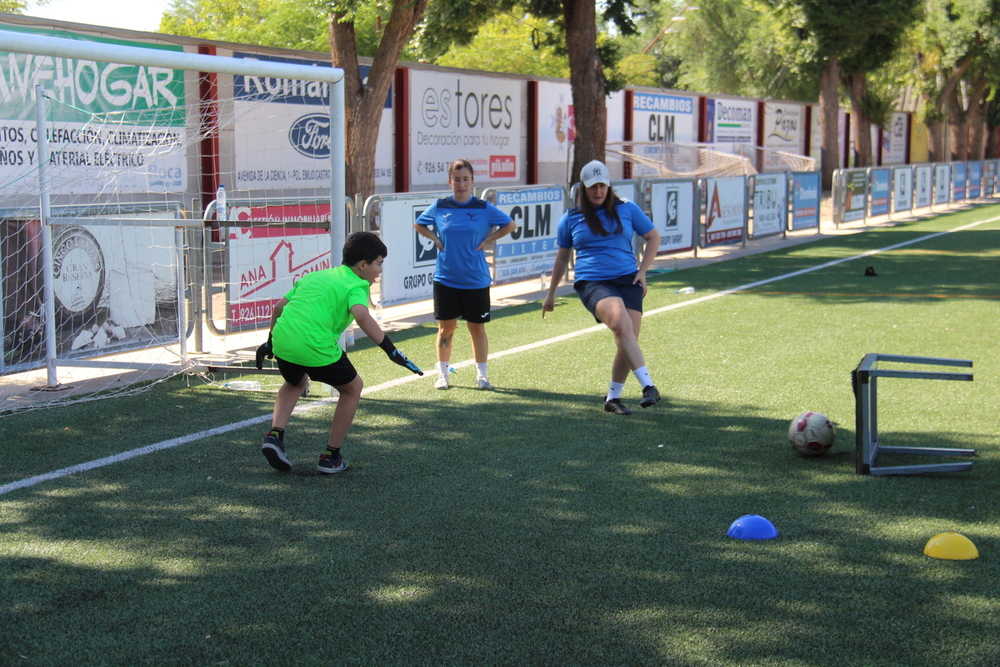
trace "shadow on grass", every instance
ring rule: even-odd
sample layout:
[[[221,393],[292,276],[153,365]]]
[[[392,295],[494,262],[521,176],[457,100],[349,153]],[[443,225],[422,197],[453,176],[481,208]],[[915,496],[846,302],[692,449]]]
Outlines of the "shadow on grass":
[[[626,418],[605,413],[593,396],[526,389],[488,393],[452,389],[433,398],[366,397],[345,451],[355,470],[331,477],[310,471],[328,427],[332,406],[295,417],[289,431],[289,455],[304,470],[282,475],[270,469],[256,450],[256,431],[247,429],[24,492],[4,501],[1,571],[6,584],[2,615],[9,637],[0,653],[6,662],[65,664],[71,655],[88,664],[633,665],[867,664],[894,665],[943,664],[986,665],[997,659],[998,614],[991,612],[997,567],[990,559],[965,563],[929,560],[919,553],[925,539],[956,521],[969,525],[998,520],[993,506],[973,507],[967,484],[997,473],[992,457],[965,475],[878,480],[854,475],[849,432],[840,433],[837,454],[816,459],[799,458],[783,443],[787,424],[707,402],[666,401]],[[746,542],[725,537],[729,523],[748,512],[768,516],[782,533],[774,542]],[[984,554],[1000,546],[993,531],[973,536]]]

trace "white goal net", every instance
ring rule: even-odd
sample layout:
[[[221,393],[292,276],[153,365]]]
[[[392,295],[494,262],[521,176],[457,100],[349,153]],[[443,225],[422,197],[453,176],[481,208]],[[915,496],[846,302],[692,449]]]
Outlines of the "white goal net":
[[[330,207],[330,201],[344,201],[342,112],[343,94],[340,69],[236,55],[225,57],[186,53],[179,47],[82,38],[76,34],[0,29],[0,235],[0,416],[20,410],[132,391],[181,372],[205,372],[207,358],[244,359],[270,320],[270,306],[288,289],[297,274],[336,262],[345,227],[342,207]]]
[[[726,145],[732,152],[721,150],[719,146],[704,144],[683,144],[648,142],[620,142],[607,144],[606,152],[610,160],[632,163],[634,178],[690,178],[744,176],[776,171],[815,171],[815,160],[809,157],[745,144]]]

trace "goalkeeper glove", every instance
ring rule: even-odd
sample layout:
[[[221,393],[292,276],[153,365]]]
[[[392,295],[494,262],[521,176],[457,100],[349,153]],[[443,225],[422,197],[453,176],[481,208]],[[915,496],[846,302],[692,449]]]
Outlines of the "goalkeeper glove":
[[[273,359],[274,357],[271,332],[270,331],[266,342],[259,347],[256,352],[256,368],[260,371],[263,367],[263,362],[265,358],[269,359]]]
[[[423,372],[416,364],[408,359],[401,351],[397,349],[386,335],[383,340],[379,345],[386,353],[391,361],[408,369],[414,373],[422,376]]]

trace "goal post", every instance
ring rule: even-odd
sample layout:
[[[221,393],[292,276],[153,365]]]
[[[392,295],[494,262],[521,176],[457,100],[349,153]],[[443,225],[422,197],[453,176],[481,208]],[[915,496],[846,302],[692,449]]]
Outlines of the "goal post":
[[[254,338],[240,339],[238,327],[226,327],[221,336],[205,325],[213,315],[212,295],[229,290],[233,237],[242,256],[258,260],[250,229],[305,256],[305,251],[281,235],[308,235],[312,260],[322,253],[325,264],[338,265],[347,227],[343,71],[321,61],[293,61],[254,53],[215,55],[186,52],[177,44],[135,42],[42,29],[0,28],[0,217],[0,414],[53,403],[80,400],[181,372],[205,369],[201,359],[188,360],[188,338],[205,328],[223,341],[216,347],[240,355]],[[287,182],[256,183],[248,170],[288,167],[297,167]],[[204,175],[209,173],[230,188],[228,202],[206,202]],[[271,295],[289,287],[293,276],[285,272],[260,294]],[[215,170],[205,164],[205,139],[215,132]],[[208,103],[198,89],[206,74],[213,74],[214,94]],[[219,241],[228,212],[239,215],[237,230]],[[206,267],[201,253],[227,253],[219,265]],[[292,152],[290,134],[317,150]],[[260,317],[242,327],[252,334],[267,322]],[[296,116],[311,128],[284,129]],[[299,231],[303,221],[313,222],[310,234]]]

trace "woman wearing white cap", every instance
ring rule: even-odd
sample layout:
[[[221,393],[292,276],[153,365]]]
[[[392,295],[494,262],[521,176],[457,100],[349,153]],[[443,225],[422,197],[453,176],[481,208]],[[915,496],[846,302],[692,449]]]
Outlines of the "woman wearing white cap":
[[[558,249],[547,294],[542,306],[542,316],[554,309],[555,293],[569,264],[571,252],[575,250],[574,287],[586,308],[613,332],[617,349],[612,365],[609,389],[604,401],[604,410],[619,415],[629,415],[631,411],[621,400],[622,390],[630,372],[636,377],[642,389],[641,407],[646,408],[659,401],[660,396],[651,378],[638,342],[641,324],[643,299],[647,291],[646,273],[660,245],[660,236],[650,220],[636,204],[619,199],[614,195],[607,166],[595,159],[583,167],[580,175],[581,185],[577,194],[577,206],[566,212],[559,221],[557,231]],[[635,234],[645,241],[641,260],[637,268],[632,243]]]

